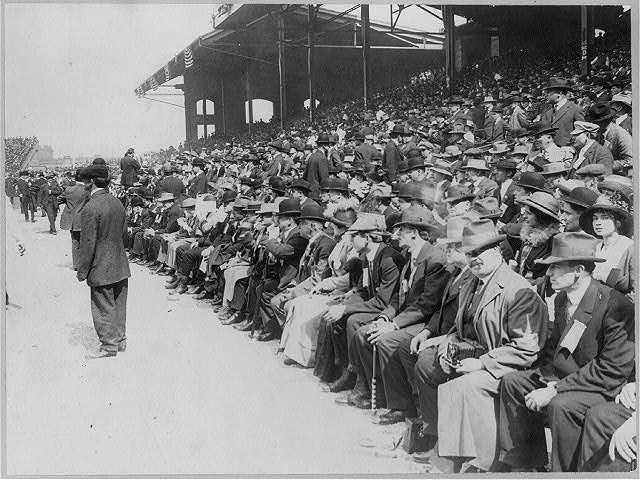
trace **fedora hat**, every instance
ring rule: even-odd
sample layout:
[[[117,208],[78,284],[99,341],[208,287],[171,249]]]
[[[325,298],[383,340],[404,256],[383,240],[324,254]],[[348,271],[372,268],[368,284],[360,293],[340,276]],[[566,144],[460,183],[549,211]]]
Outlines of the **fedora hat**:
[[[196,200],[193,198],[186,198],[182,203],[182,208],[195,208],[196,206]]]
[[[553,237],[552,244],[552,249],[550,255],[542,259],[536,259],[535,262],[540,264],[549,265],[569,261],[605,262],[606,260],[602,258],[595,257],[595,250],[597,243],[597,239],[587,233],[581,232],[566,232],[557,234]]]
[[[507,142],[499,141],[494,143],[489,151],[489,153],[496,155],[498,154],[502,154],[506,153],[510,151],[510,147]]]
[[[538,122],[533,125],[529,131],[530,135],[538,137],[545,134],[552,135],[558,130],[558,127],[554,127],[544,122]]]
[[[462,155],[463,152],[460,149],[458,145],[450,145],[445,147],[444,152],[444,153],[450,155],[448,156],[454,157]]]
[[[406,199],[410,199],[409,200],[414,198],[414,194],[415,186],[410,182],[408,183],[399,183],[398,186],[398,195],[397,193],[398,198]]]
[[[560,77],[551,77],[548,82],[543,88],[543,90],[548,90],[555,89],[563,91],[567,91],[572,90],[568,80]]]
[[[489,171],[490,169],[486,166],[486,161],[482,159],[470,158],[469,158],[466,165],[460,168],[463,169],[472,169],[485,171]]]
[[[464,226],[462,237],[462,245],[461,250],[466,253],[486,247],[498,244],[506,238],[506,234],[500,234],[492,221],[488,219],[480,219],[482,220],[473,221]]]
[[[329,134],[324,133],[320,133],[316,141],[317,144],[329,144],[333,143],[331,138]]]
[[[451,185],[447,190],[447,197],[443,201],[446,203],[454,204],[463,201],[467,200],[471,200],[475,197],[467,187],[463,185],[455,184],[457,185]]]
[[[436,172],[449,177],[453,178],[453,173],[451,170],[451,164],[443,161],[437,160],[435,164],[431,169],[432,172]]]
[[[616,202],[602,194],[596,201],[581,214],[579,218],[579,223],[582,229],[589,234],[598,237],[595,233],[593,227],[593,216],[596,211],[604,211],[611,214],[622,223],[618,233],[625,236],[630,237],[633,233],[633,215],[627,210],[625,202]]]
[[[498,199],[492,196],[487,197],[479,198],[473,201],[471,206],[472,210],[476,213],[482,218],[494,219],[499,218],[503,215],[503,211],[501,209],[499,205]]]
[[[419,230],[428,230],[433,231],[440,230],[440,226],[435,224],[433,215],[431,211],[424,207],[418,206],[413,206],[406,209],[402,214],[400,221],[393,225],[393,228],[398,228],[404,226],[409,226],[414,227]]]
[[[589,208],[595,203],[599,196],[598,193],[591,189],[586,187],[575,187],[569,192],[561,196],[560,200],[573,205],[583,208]]]
[[[541,213],[550,217],[560,222],[559,213],[559,205],[557,199],[551,194],[547,192],[536,191],[530,195],[516,201],[516,202],[534,209]]]
[[[161,192],[157,200],[159,202],[163,202],[174,201],[175,197],[173,193],[167,192]]]
[[[616,113],[611,109],[609,103],[600,101],[602,102],[597,102],[590,107],[585,116],[585,120],[588,122],[597,124],[606,122],[614,118]]]
[[[347,231],[351,233],[357,232],[382,233],[386,231],[386,224],[384,216],[380,214],[366,213],[360,213],[355,222],[351,225]]]
[[[336,191],[348,194],[349,190],[348,186],[349,182],[347,179],[337,178],[326,178],[321,184],[321,189],[325,191]]]
[[[445,236],[439,239],[437,243],[440,244],[461,243],[463,236],[463,231],[466,225],[469,223],[470,219],[465,216],[454,216],[448,218],[446,223]]]
[[[273,190],[279,193],[284,193],[286,189],[286,184],[283,178],[278,176],[274,176],[269,178],[269,187]]]
[[[551,162],[546,164],[542,166],[542,171],[540,172],[542,176],[562,174],[569,171],[571,168],[566,165],[565,162],[559,161],[561,162]]]
[[[426,165],[423,156],[413,156],[408,158],[407,164],[406,168],[402,169],[401,172],[404,173],[409,172],[413,170],[420,169],[424,169]]]
[[[318,204],[314,202],[306,202],[304,206],[302,207],[299,218],[300,220],[304,219],[308,220],[312,220],[324,223],[326,219],[323,214],[324,209]]]
[[[357,212],[352,208],[345,209],[339,209],[334,212],[333,215],[329,215],[325,216],[326,220],[335,224],[342,227],[347,228],[351,227],[357,219]]]
[[[529,150],[527,146],[525,145],[516,145],[510,154],[512,156],[518,155],[522,155],[526,156],[529,155]]]
[[[295,199],[288,198],[281,201],[278,206],[278,210],[277,215],[280,216],[299,216],[301,213],[299,200]]]
[[[529,133],[528,129],[524,128],[514,128],[511,132],[512,137],[514,138],[525,137],[529,135]]]
[[[534,191],[545,191],[545,179],[540,173],[536,172],[523,172],[518,180],[516,180],[516,184],[521,187]]]
[[[502,159],[498,161],[496,165],[496,169],[505,170],[516,170],[518,169],[518,165],[516,161],[511,159]]]

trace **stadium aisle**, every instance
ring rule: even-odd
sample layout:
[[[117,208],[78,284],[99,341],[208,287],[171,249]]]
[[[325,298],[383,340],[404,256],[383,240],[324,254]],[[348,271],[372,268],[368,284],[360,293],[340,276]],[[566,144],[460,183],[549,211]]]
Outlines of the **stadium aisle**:
[[[176,474],[343,473],[423,473],[426,468],[413,462],[401,449],[394,451],[383,446],[399,436],[402,424],[392,429],[371,424],[368,413],[337,405],[332,394],[322,392],[311,371],[286,367],[275,356],[276,343],[260,344],[249,340],[246,335],[219,324],[209,305],[184,297],[172,302],[163,287],[164,277],[153,276],[137,265],[132,265],[128,307],[128,350],[113,359],[86,360],[84,355],[97,344],[90,317],[88,288],[77,281],[70,265],[70,239],[67,231],[50,237],[46,219],[38,217],[37,223],[25,225],[26,256],[8,262],[7,283],[11,301],[6,318],[7,390],[7,474]],[[360,445],[365,439],[379,440],[380,448],[365,448]]]

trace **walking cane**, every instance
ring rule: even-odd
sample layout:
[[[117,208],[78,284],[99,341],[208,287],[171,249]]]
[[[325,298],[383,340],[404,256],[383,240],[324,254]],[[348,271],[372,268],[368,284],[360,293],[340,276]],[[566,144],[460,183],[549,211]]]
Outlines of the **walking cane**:
[[[372,374],[371,397],[371,409],[374,415],[376,411],[376,392],[377,382],[376,378],[377,364],[377,346],[375,343],[373,346],[373,365],[372,370],[373,370]]]

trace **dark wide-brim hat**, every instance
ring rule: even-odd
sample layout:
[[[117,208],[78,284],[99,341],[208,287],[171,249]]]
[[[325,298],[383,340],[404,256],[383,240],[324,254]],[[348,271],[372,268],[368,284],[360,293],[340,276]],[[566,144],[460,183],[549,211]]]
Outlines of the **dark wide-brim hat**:
[[[392,228],[398,228],[404,226],[410,226],[422,231],[441,231],[438,225],[435,224],[435,220],[432,212],[425,207],[417,206],[413,206],[406,209],[402,214],[400,221],[394,224]]]
[[[600,197],[596,202],[585,210],[579,217],[579,223],[582,229],[589,234],[599,238],[599,236],[595,234],[593,226],[593,216],[596,211],[605,211],[610,213],[622,223],[618,231],[619,234],[624,236],[631,237],[633,233],[633,216],[630,212],[619,206],[609,202],[602,197]]]
[[[349,209],[339,210],[335,211],[333,215],[326,215],[326,220],[344,228],[348,228],[356,222],[357,218],[357,213],[354,209],[350,208]]]
[[[590,107],[585,116],[585,120],[588,122],[597,124],[605,122],[610,120],[614,118],[616,114],[610,107],[609,103],[600,101],[594,104]]]
[[[563,78],[557,77],[551,77],[548,82],[543,88],[543,90],[548,90],[555,89],[565,91],[569,91],[573,89],[568,80]]]

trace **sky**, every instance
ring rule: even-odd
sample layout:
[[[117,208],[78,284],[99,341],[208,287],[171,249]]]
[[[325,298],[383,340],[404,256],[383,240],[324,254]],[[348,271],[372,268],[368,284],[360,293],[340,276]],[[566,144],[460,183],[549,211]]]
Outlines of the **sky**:
[[[132,145],[139,152],[152,151],[179,144],[185,136],[184,109],[138,98],[133,94],[136,87],[198,36],[211,31],[211,16],[218,5],[208,4],[13,4],[5,4],[5,127],[7,136],[37,136],[41,145],[51,145],[55,156],[120,156]],[[436,19],[414,7],[404,12],[398,25],[436,31],[441,27]],[[389,21],[389,5],[372,5],[370,15],[373,20]],[[183,104],[182,96],[164,98],[172,103]],[[334,4],[328,8],[339,10],[348,5]]]

